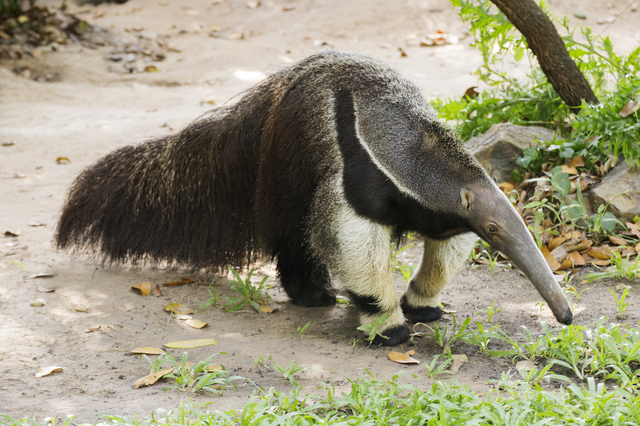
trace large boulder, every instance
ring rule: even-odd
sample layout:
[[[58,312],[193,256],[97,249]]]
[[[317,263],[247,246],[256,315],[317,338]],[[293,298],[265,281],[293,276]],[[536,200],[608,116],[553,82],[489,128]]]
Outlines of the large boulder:
[[[534,127],[520,126],[508,123],[503,123],[492,126],[486,133],[470,139],[465,146],[478,160],[490,176],[500,182],[509,182],[512,172],[516,167],[516,159],[522,156],[524,150],[534,145],[536,141],[550,141],[554,136],[554,131],[541,127]]]
[[[606,176],[605,176],[600,184],[589,191],[589,199],[595,212],[599,206],[609,202],[608,210],[614,214],[618,218],[628,221],[632,221],[635,216],[640,216],[640,167],[631,168],[625,161],[616,167]]]

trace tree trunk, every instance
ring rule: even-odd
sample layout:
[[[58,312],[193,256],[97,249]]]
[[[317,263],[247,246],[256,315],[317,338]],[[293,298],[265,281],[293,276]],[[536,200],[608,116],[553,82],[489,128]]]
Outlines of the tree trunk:
[[[509,20],[525,37],[528,45],[535,55],[541,68],[549,81],[564,102],[575,111],[581,104],[582,99],[591,104],[599,103],[589,84],[569,55],[562,39],[550,19],[533,0],[490,0],[504,13]]]

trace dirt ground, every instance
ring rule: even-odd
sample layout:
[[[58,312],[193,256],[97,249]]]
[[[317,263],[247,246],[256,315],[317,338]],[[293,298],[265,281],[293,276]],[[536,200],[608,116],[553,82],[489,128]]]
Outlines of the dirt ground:
[[[215,359],[226,368],[263,388],[291,389],[291,385],[274,368],[255,368],[254,361],[260,356],[271,355],[270,365],[285,366],[291,361],[311,367],[297,376],[305,392],[314,392],[319,381],[333,382],[339,390],[347,390],[351,380],[368,372],[385,378],[405,370],[405,381],[427,387],[424,365],[402,367],[387,360],[388,349],[368,349],[353,308],[341,306],[307,309],[292,305],[277,287],[272,264],[262,265],[259,272],[270,277],[273,313],[260,315],[250,310],[227,314],[217,308],[206,308],[193,316],[211,324],[202,330],[191,329],[162,310],[167,303],[180,302],[196,308],[208,299],[208,283],[225,299],[234,296],[223,278],[203,275],[200,283],[162,289],[163,296],[143,298],[129,287],[145,280],[157,285],[194,273],[114,265],[105,267],[54,249],[51,237],[69,185],[81,170],[109,152],[125,144],[177,130],[214,105],[221,105],[266,73],[328,47],[368,53],[384,59],[421,87],[427,97],[460,95],[477,81],[472,74],[481,62],[480,54],[470,48],[464,26],[446,0],[265,0],[254,10],[243,0],[146,1],[131,0],[122,5],[79,6],[73,2],[68,10],[119,39],[165,40],[165,60],[157,62],[136,61],[138,69],[154,64],[160,72],[125,73],[122,64],[106,57],[118,49],[111,45],[92,49],[76,44],[62,45],[55,52],[44,49],[37,58],[0,62],[0,232],[21,231],[21,236],[0,238],[0,414],[62,418],[73,413],[78,422],[92,422],[102,413],[145,416],[158,408],[173,409],[182,401],[211,402],[209,410],[241,406],[256,388],[247,381],[219,396],[163,391],[164,384],[133,390],[132,383],[149,372],[148,364],[129,353],[134,347],[159,346],[171,341],[204,338],[216,338],[218,345],[189,350],[189,360],[199,360],[215,352],[227,352]],[[478,269],[466,264],[447,288],[444,299],[461,320],[492,304],[504,309],[493,320],[515,335],[523,325],[537,331],[540,320],[558,326],[548,309],[534,306],[541,298],[519,271]],[[480,391],[512,366],[509,359],[494,359],[478,354],[472,346],[457,345],[453,353],[467,353],[469,361],[454,378]],[[592,324],[603,315],[615,321],[616,307],[608,288],[617,282],[592,283],[580,302],[577,324]],[[606,32],[622,52],[640,43],[640,13],[627,10]],[[610,14],[604,1],[551,1],[549,6],[556,14],[584,13],[597,33],[605,29],[595,21]],[[419,47],[415,41],[442,29],[462,38],[455,46]],[[429,338],[419,338],[396,349],[402,351],[415,349],[417,359],[425,362],[440,351]],[[626,322],[637,324],[640,312],[632,289]],[[14,74],[15,67],[28,67],[32,74],[47,76],[48,82],[38,82]],[[45,378],[33,378],[38,368],[56,365],[65,369]],[[418,242],[402,259],[417,263],[422,251]],[[623,11],[629,2],[612,0],[612,5]],[[301,338],[297,328],[313,322]],[[30,306],[38,297],[47,303],[42,307]],[[42,272],[55,274],[49,278],[30,278]],[[103,328],[90,333],[85,329],[99,325]],[[183,350],[167,349],[178,358]],[[41,293],[45,287],[56,288],[53,293]],[[87,307],[88,313],[74,310],[79,306]],[[403,290],[403,282],[397,279],[398,292]],[[451,326],[450,316],[441,323]],[[57,157],[69,159],[58,164]]]

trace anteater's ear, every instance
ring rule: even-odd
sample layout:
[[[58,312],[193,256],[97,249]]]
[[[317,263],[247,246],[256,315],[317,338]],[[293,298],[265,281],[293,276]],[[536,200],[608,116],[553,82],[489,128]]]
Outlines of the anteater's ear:
[[[461,203],[464,210],[469,211],[473,208],[474,201],[474,197],[472,193],[467,189],[466,188],[462,188],[460,192],[461,199]]]

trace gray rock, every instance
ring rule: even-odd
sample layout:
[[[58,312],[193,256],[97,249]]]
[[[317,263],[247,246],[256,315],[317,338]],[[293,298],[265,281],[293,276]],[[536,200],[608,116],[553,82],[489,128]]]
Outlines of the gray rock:
[[[632,221],[635,216],[640,216],[640,167],[630,168],[627,162],[622,162],[607,175],[603,179],[602,183],[595,187],[590,191],[588,196],[594,211],[601,205],[610,201],[608,208],[615,216],[623,220]],[[625,191],[630,191],[628,194],[622,195]]]
[[[522,156],[523,151],[535,144],[535,140],[542,141],[551,140],[554,136],[554,131],[541,127],[531,127],[514,125],[509,123],[502,123],[493,126],[482,135],[470,139],[464,146],[475,156],[490,176],[500,182],[509,182],[512,172],[516,167],[516,159]]]

